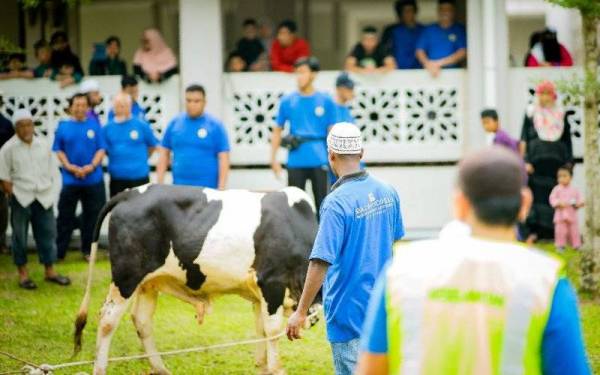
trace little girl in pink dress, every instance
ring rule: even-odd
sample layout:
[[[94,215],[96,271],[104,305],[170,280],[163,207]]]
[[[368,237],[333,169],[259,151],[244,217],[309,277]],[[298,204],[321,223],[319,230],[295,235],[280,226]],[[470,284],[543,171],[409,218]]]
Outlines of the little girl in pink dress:
[[[555,236],[555,245],[559,250],[563,250],[568,241],[573,248],[578,249],[581,245],[581,237],[578,225],[577,209],[583,207],[584,203],[581,194],[575,187],[571,185],[572,175],[572,170],[568,167],[561,167],[558,171],[558,185],[554,187],[550,195],[549,200],[551,205],[555,210],[554,216]]]

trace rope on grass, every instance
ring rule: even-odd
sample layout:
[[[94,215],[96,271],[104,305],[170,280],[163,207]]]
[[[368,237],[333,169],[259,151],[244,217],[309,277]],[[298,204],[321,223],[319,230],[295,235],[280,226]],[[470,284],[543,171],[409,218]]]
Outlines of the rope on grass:
[[[138,354],[134,355],[109,358],[107,362],[121,362],[144,359],[157,356],[175,356],[190,353],[207,351],[228,348],[236,346],[262,343],[278,339],[286,335],[284,331],[274,336],[256,339],[251,339],[219,344],[167,351],[150,354]],[[39,375],[50,375],[53,371],[67,368],[94,364],[94,360],[71,362],[53,365],[43,364],[39,366],[24,360],[18,358],[6,352],[0,351],[0,353],[8,357],[21,362],[27,365],[22,370],[4,373],[0,373],[0,375],[16,374]],[[320,311],[319,308],[307,317],[307,321],[312,323]]]

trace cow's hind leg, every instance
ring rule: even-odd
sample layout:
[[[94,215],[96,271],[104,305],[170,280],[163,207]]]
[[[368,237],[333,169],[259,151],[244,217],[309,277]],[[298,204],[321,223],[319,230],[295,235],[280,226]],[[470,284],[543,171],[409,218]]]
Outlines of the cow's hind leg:
[[[158,293],[155,289],[149,288],[141,287],[137,294],[132,311],[132,319],[138,335],[144,347],[146,354],[150,355],[149,360],[152,367],[152,374],[166,375],[171,373],[166,368],[157,350],[153,335],[153,316],[156,306]]]
[[[267,373],[267,353],[266,342],[261,342],[256,345],[255,360],[256,365],[259,369],[261,373]],[[259,302],[254,302],[253,305],[255,316],[256,331],[259,339],[262,339],[266,337],[264,327],[263,315],[262,310],[262,304]]]
[[[126,310],[133,296],[126,299],[120,293],[118,288],[112,283],[111,283],[108,295],[101,310],[97,336],[96,360],[94,366],[94,375],[102,375],[106,374],[111,339],[118,325],[123,314]]]

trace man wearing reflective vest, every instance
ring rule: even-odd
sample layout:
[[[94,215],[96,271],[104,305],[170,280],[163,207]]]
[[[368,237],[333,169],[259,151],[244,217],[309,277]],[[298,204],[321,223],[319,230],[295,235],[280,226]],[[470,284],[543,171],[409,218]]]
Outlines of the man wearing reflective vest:
[[[521,163],[515,153],[493,146],[474,154],[462,161],[459,168],[458,187],[454,199],[455,217],[470,226],[472,235],[445,236],[439,239],[396,245],[394,257],[375,283],[361,338],[361,353],[357,374],[590,374],[583,343],[575,293],[563,274],[563,262],[559,259],[516,243],[514,227],[519,218],[524,218],[531,203],[530,195],[522,190]]]

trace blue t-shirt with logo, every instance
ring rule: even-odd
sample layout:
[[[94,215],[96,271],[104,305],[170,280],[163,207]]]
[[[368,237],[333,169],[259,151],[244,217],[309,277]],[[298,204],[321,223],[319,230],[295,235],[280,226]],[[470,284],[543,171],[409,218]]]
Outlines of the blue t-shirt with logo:
[[[402,24],[395,26],[392,30],[392,50],[398,69],[418,69],[422,67],[415,55],[417,44],[425,28],[422,24],[416,24],[415,27],[408,27]]]
[[[231,151],[225,127],[219,120],[206,113],[193,119],[186,113],[182,113],[170,122],[165,132],[162,142],[162,146],[172,151],[173,155],[172,169],[174,185],[187,185],[218,188],[219,168],[218,153]]]
[[[437,60],[451,55],[459,50],[467,47],[466,40],[466,34],[465,27],[460,24],[456,23],[447,28],[443,28],[438,24],[433,24],[426,27],[418,41],[417,48],[423,50],[430,60]],[[457,67],[457,64],[446,67]]]
[[[145,112],[139,104],[135,101],[132,102],[131,111],[131,117],[141,119],[139,120],[146,121],[145,116]],[[114,120],[115,114],[114,109],[111,108],[108,114],[108,122],[113,122]]]
[[[94,156],[98,150],[105,150],[106,146],[100,126],[97,121],[91,118],[87,118],[83,121],[67,120],[60,121],[56,131],[53,146],[53,151],[63,151],[71,164],[81,167],[92,163]],[[103,180],[102,166],[99,166],[91,173],[82,179],[78,178],[74,175],[62,167],[61,170],[63,185],[87,186],[99,183]]]
[[[110,121],[102,130],[105,141],[107,146],[106,150],[109,158],[108,169],[109,173],[112,178],[126,180],[133,180],[145,178],[149,175],[148,154],[148,148],[156,146],[158,142],[148,124],[134,117],[122,122]]]
[[[319,259],[330,264],[323,287],[323,303],[326,320],[327,335],[330,342],[347,342],[360,336],[370,295],[376,280],[387,261],[391,259],[393,243],[404,235],[399,196],[394,189],[362,171],[350,176],[345,176],[325,199],[320,210],[320,224],[310,259]]]
[[[280,102],[279,110],[276,121],[277,125],[282,128],[288,123],[290,134],[301,137],[311,138],[295,149],[289,152],[287,166],[293,168],[314,168],[328,165],[326,139],[328,130],[336,121],[336,110],[335,103],[328,93],[316,92],[310,95],[303,95],[296,91],[283,97]]]

